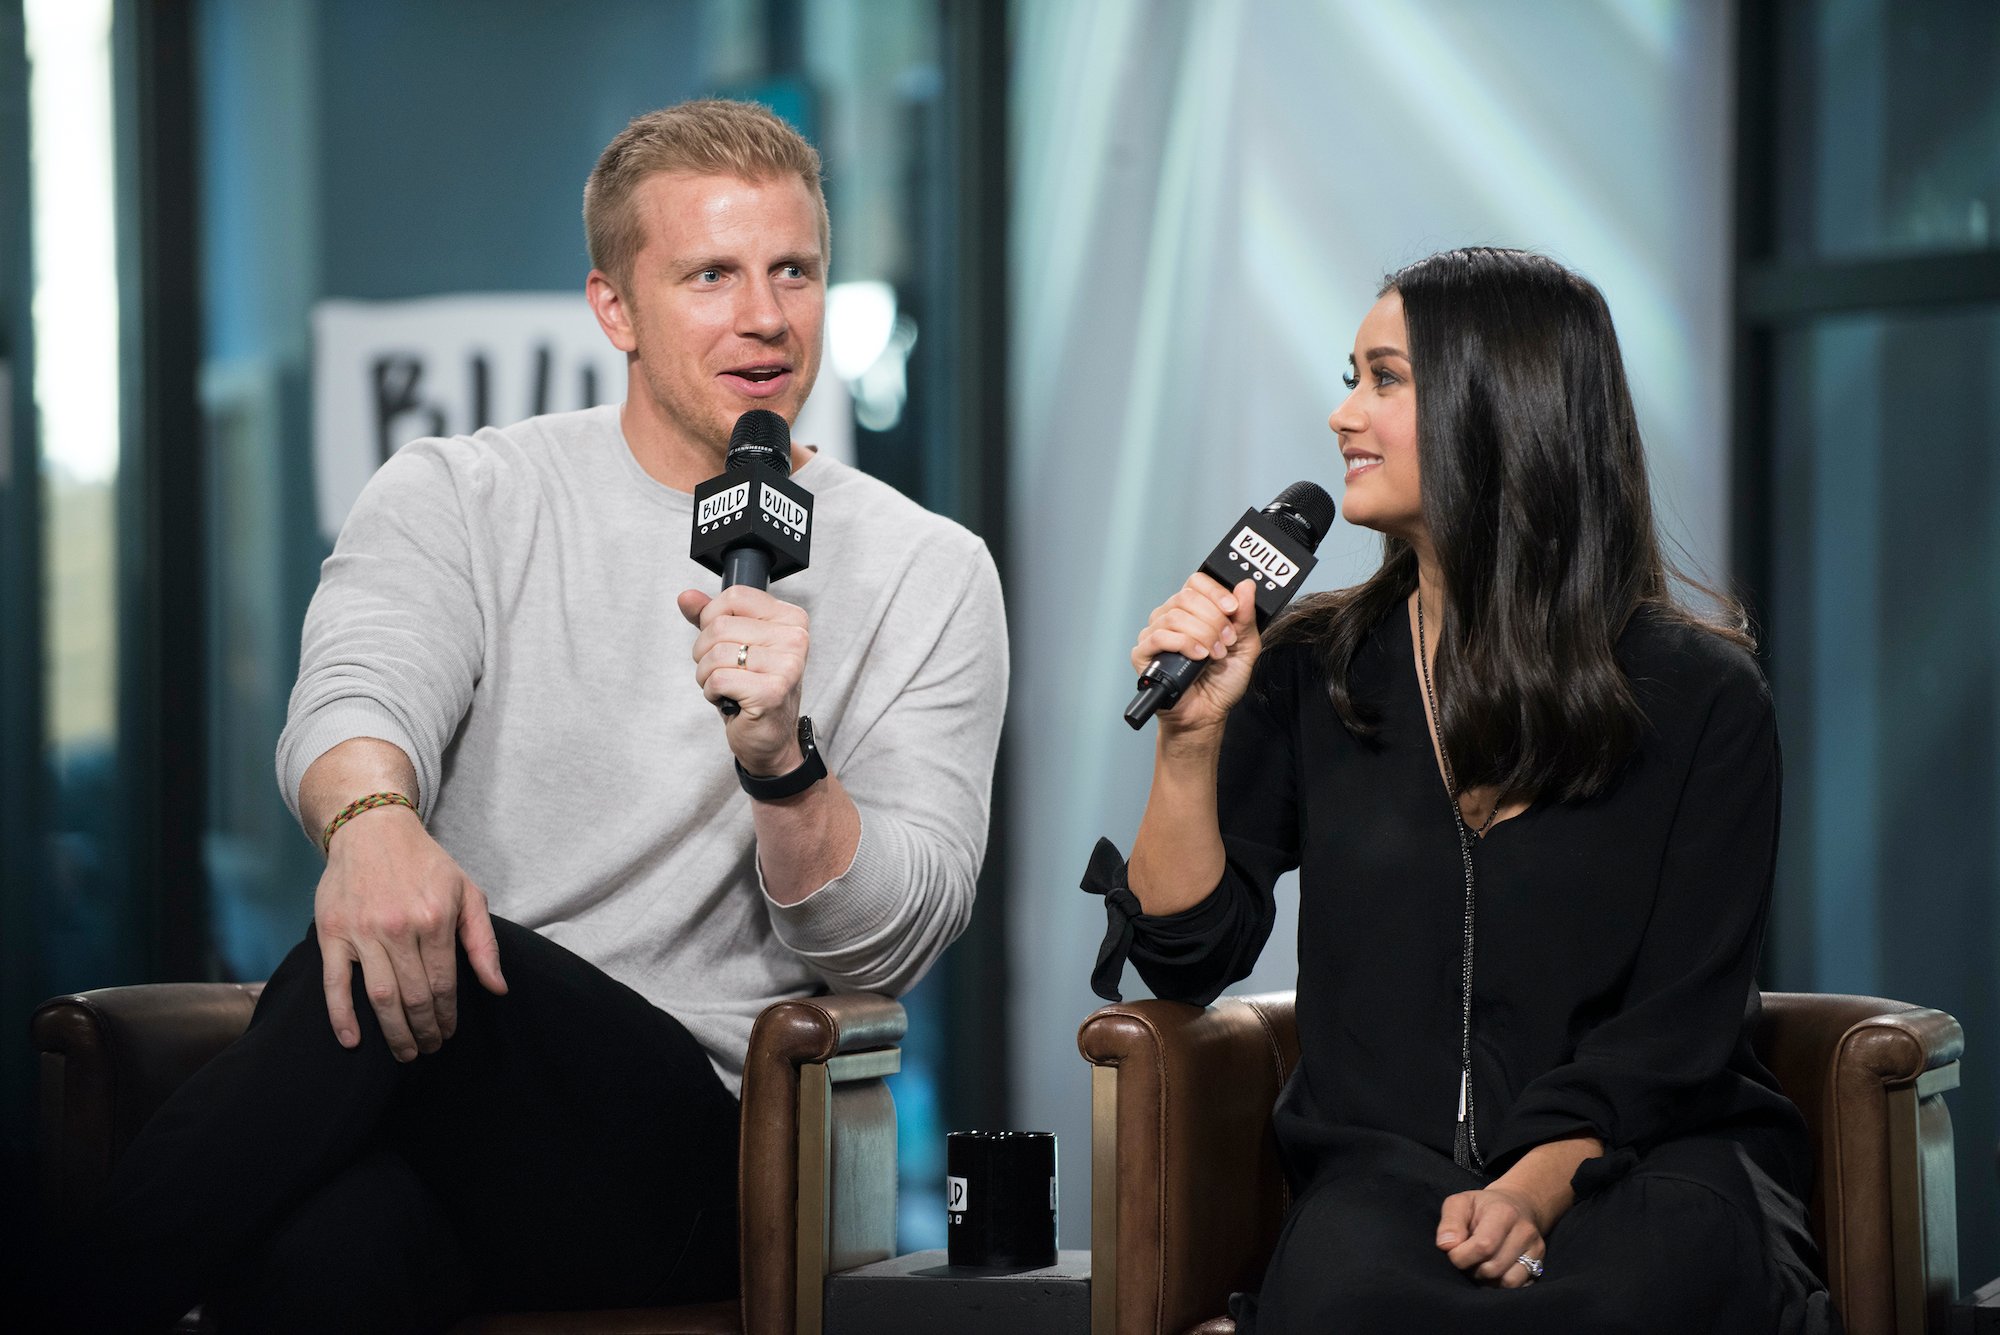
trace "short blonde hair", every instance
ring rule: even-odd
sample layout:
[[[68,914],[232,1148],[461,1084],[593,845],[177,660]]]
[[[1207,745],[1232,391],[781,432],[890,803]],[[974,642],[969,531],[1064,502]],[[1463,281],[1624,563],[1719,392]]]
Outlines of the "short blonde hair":
[[[605,147],[586,183],[582,210],[591,264],[622,286],[630,281],[632,266],[644,242],[643,226],[631,198],[642,181],[658,173],[676,171],[762,181],[791,174],[806,184],[817,210],[823,262],[830,250],[830,221],[821,181],[821,158],[810,143],[769,109],[756,103],[700,98],[637,116]]]

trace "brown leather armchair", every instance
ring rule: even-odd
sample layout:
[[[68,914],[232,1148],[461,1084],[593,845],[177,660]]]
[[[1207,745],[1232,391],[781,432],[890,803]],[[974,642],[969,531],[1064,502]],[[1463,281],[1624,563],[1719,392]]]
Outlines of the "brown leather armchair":
[[[1081,1026],[1078,1046],[1093,1066],[1092,1217],[1092,1335],[1232,1335],[1235,1326],[1222,1313],[1228,1293],[1258,1284],[1290,1202],[1268,1120],[1278,1092],[1299,1059],[1292,993],[1223,998],[1208,1009],[1156,1000],[1103,1007]],[[1757,1050],[1808,1121],[1818,1164],[1809,1217],[1826,1261],[1828,1282],[1850,1335],[1943,1335],[1958,1288],[1952,1130],[1942,1093],[1957,1086],[1962,1034],[1956,1019],[1941,1012],[1874,997],[1765,993]]]
[[[893,1101],[883,1078],[898,1069],[907,1016],[899,1002],[871,993],[783,1001],[766,1009],[754,1026],[743,1079],[739,1195],[742,1267],[739,1301],[650,1310],[495,1314],[472,1317],[454,1329],[458,1335],[820,1335],[824,1277],[830,1272],[895,1255],[896,1127]],[[39,1056],[41,1183],[46,1222],[57,1229],[78,1220],[102,1193],[116,1157],[173,1089],[244,1030],[262,985],[189,983],[115,988],[56,998],[37,1009],[31,1028]]]

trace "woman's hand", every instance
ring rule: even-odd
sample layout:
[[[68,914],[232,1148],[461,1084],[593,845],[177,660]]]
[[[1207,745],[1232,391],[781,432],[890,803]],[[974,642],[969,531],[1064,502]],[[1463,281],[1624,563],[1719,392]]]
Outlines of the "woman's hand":
[[[1455,1266],[1483,1282],[1505,1288],[1520,1288],[1536,1278],[1519,1260],[1523,1255],[1539,1261],[1546,1250],[1542,1225],[1533,1202],[1509,1189],[1489,1188],[1456,1194],[1445,1200],[1435,1241]]]
[[[1484,1189],[1455,1194],[1444,1201],[1435,1244],[1447,1253],[1453,1264],[1482,1282],[1517,1289],[1537,1278],[1518,1259],[1525,1256],[1538,1261],[1544,1256],[1545,1236],[1576,1200],[1571,1181],[1580,1163],[1605,1153],[1603,1141],[1586,1133],[1562,1138],[1531,1147],[1512,1167]]]
[[[1261,644],[1255,618],[1254,583],[1247,578],[1231,590],[1200,571],[1190,577],[1182,589],[1154,611],[1139,637],[1130,661],[1141,675],[1152,660],[1165,653],[1177,653],[1197,662],[1206,660],[1211,664],[1171,708],[1156,715],[1163,739],[1196,733],[1217,732],[1228,711],[1244,696]]]

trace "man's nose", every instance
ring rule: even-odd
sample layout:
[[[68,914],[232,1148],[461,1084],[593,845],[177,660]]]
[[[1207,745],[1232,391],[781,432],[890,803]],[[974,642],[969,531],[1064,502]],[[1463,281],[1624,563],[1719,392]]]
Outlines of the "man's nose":
[[[753,279],[744,285],[737,312],[738,333],[769,341],[782,336],[788,327],[787,319],[772,282],[767,276]]]

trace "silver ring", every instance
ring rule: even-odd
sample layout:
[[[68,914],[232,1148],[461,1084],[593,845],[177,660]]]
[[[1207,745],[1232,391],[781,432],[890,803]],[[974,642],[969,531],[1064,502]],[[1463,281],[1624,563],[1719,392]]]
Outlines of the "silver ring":
[[[736,666],[740,669],[747,668],[747,664],[750,647],[746,644],[739,644],[739,650],[736,659]]]
[[[1543,1277],[1544,1269],[1544,1264],[1542,1260],[1523,1254],[1517,1258],[1517,1263],[1527,1270],[1532,1280],[1538,1280]]]

